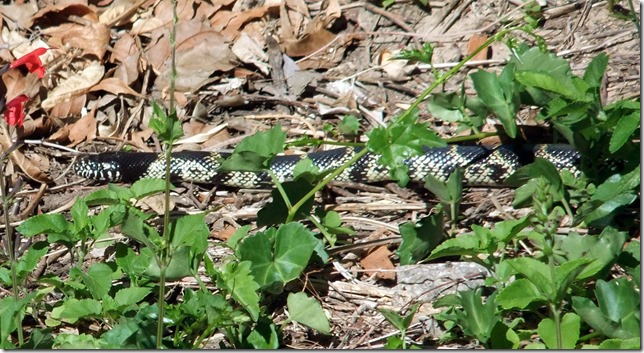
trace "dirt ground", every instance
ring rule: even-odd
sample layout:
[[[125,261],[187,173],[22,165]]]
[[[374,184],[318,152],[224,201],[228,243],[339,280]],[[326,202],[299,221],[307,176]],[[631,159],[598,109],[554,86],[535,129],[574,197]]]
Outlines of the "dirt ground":
[[[523,19],[522,1],[464,0],[429,1],[427,8],[416,1],[397,1],[387,9],[373,2],[331,1],[312,2],[286,1],[288,9],[265,2],[227,1],[223,9],[198,1],[183,1],[180,14],[186,18],[180,33],[198,33],[197,28],[207,21],[222,37],[204,39],[206,47],[223,45],[237,49],[223,53],[200,48],[200,43],[177,40],[194,48],[179,53],[178,105],[186,136],[200,138],[180,144],[177,149],[230,150],[245,136],[281,123],[291,139],[305,136],[330,139],[324,124],[337,124],[347,113],[360,117],[362,132],[381,125],[403,110],[435,79],[428,65],[386,60],[403,48],[417,47],[428,41],[435,47],[433,63],[440,73],[448,70],[480,43],[480,37],[493,34],[510,21]],[[480,268],[460,262],[399,266],[395,251],[400,241],[399,224],[426,216],[437,200],[420,186],[403,189],[392,183],[365,185],[335,183],[316,198],[320,206],[340,212],[345,225],[357,230],[349,245],[331,250],[335,260],[321,273],[312,273],[307,277],[331,319],[332,335],[325,337],[292,322],[285,329],[285,345],[294,348],[380,348],[396,331],[375,308],[403,309],[416,299],[425,302],[407,334],[413,342],[429,347],[476,347],[471,341],[448,345],[436,342],[443,331],[432,318],[431,299],[479,283],[486,273]],[[104,77],[119,77],[128,87],[102,81],[102,86],[73,99],[72,103],[44,102],[29,109],[35,126],[27,139],[48,141],[84,152],[115,150],[126,144],[142,150],[155,150],[147,124],[150,114],[149,99],[167,98],[167,63],[163,59],[162,33],[138,22],[153,15],[167,18],[170,9],[161,4],[142,0],[129,17],[121,14],[110,22],[109,53],[95,53],[104,69]],[[606,103],[640,95],[640,43],[638,30],[632,21],[611,15],[607,1],[578,1],[548,0],[536,33],[544,38],[549,50],[570,61],[574,74],[581,76],[589,61],[603,51],[609,55],[605,95]],[[253,224],[258,210],[269,201],[269,191],[182,185],[173,199],[177,210],[219,209],[206,216],[212,231],[210,254],[217,258],[226,255],[220,244],[240,225]],[[42,169],[51,181],[47,190],[37,194],[39,184],[30,180],[19,194],[23,213],[36,201],[30,211],[40,213],[68,211],[74,199],[103,186],[79,181],[68,168],[74,155],[49,144],[29,143],[22,149],[30,168]],[[458,232],[467,232],[472,224],[486,226],[494,222],[523,214],[510,206],[514,193],[510,189],[469,188],[464,198]],[[479,68],[500,71],[510,54],[504,43],[493,43],[490,52],[467,65],[441,89],[458,92],[462,83],[467,94],[474,94],[468,75]],[[420,120],[429,122],[443,138],[455,135],[454,126],[437,121],[421,107]],[[55,37],[57,32],[47,30],[47,23],[58,19],[42,11],[32,14],[34,23],[44,28],[34,36]],[[64,269],[66,253],[53,251],[42,264]],[[67,61],[50,63],[49,71],[56,65],[67,65],[72,73],[75,51],[62,43]],[[535,125],[531,110],[522,111],[518,119],[525,125]],[[19,32],[19,26],[8,25],[3,32],[3,41],[10,43],[8,32]],[[99,6],[101,16],[117,4],[117,0]],[[276,322],[287,318],[282,308],[274,312]],[[14,165],[10,172],[25,174],[25,165]],[[104,255],[99,249],[87,261],[100,261]],[[513,32],[513,36],[533,44],[531,37]],[[187,280],[172,284],[178,287],[195,285]],[[193,66],[207,66],[205,77]],[[223,10],[248,16],[223,16]],[[141,69],[141,62],[146,61],[154,70]],[[10,16],[16,24],[28,20]],[[492,119],[486,130],[496,129]],[[216,57],[217,63],[202,62]],[[216,347],[216,336],[208,346]],[[626,0],[617,3],[627,9]]]

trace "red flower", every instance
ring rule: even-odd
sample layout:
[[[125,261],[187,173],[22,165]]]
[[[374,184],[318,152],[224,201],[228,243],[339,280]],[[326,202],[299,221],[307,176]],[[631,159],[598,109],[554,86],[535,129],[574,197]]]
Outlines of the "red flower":
[[[25,115],[23,108],[24,103],[28,101],[29,98],[23,94],[14,98],[6,104],[6,109],[4,113],[4,117],[7,123],[11,126],[23,127],[23,124]]]
[[[45,69],[39,56],[44,54],[49,49],[40,47],[36,49],[29,53],[17,59],[11,63],[10,68],[16,68],[23,65],[32,73],[36,73],[40,79],[45,75]]]

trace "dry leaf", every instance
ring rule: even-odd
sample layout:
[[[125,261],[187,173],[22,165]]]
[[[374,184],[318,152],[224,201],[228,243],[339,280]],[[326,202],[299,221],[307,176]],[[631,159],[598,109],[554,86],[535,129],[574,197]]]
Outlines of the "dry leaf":
[[[391,253],[386,246],[380,246],[375,250],[370,253],[364,259],[360,261],[361,266],[366,270],[367,275],[372,276],[374,273],[377,278],[388,280],[395,280],[396,276],[394,271],[376,271],[379,270],[394,270],[395,268],[389,257]]]
[[[20,150],[16,149],[9,156],[11,161],[17,166],[31,179],[38,182],[43,183],[48,183],[52,181],[49,178],[42,170],[39,166],[31,161],[31,159],[27,158]],[[7,151],[11,147],[12,143],[6,135],[2,134],[0,137],[0,145],[2,146],[2,150]]]
[[[96,61],[93,62],[83,70],[63,81],[56,87],[50,91],[47,98],[42,103],[42,107],[45,109],[51,109],[56,105],[62,102],[68,101],[75,97],[82,95],[88,92],[90,88],[98,83],[102,79],[105,69],[103,65]]]
[[[47,28],[43,30],[43,34],[51,36],[49,40],[50,45],[61,48],[69,46],[81,49],[85,55],[89,54],[94,55],[98,60],[104,57],[108,44],[111,39],[109,30],[104,23],[97,22],[86,25],[82,25],[74,23],[66,23],[56,27]]]
[[[141,98],[145,97],[132,89],[120,79],[112,77],[104,79],[98,84],[90,88],[89,91],[97,91],[102,90],[106,91],[115,95],[123,94],[127,94],[136,96]]]
[[[467,49],[467,55],[471,54],[479,47],[488,40],[488,36],[483,33],[479,33],[481,34],[476,34],[471,37],[468,42]],[[491,49],[490,47],[487,47],[472,58],[473,61],[479,61],[488,59]]]

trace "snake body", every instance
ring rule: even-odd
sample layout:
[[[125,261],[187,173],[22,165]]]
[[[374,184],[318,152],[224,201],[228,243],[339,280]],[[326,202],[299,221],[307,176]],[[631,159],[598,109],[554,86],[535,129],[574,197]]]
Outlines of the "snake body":
[[[581,155],[570,145],[546,144],[529,148],[503,145],[497,148],[491,148],[483,146],[471,146],[453,145],[446,147],[424,148],[425,153],[419,156],[408,158],[405,163],[409,169],[410,180],[421,182],[430,174],[443,181],[457,168],[463,168],[465,184],[471,186],[501,186],[510,175],[523,165],[530,163],[536,158],[542,158],[550,161],[560,170],[569,170],[574,173]],[[106,182],[132,182],[145,178],[163,178],[165,174],[165,159],[163,154],[135,152],[108,152],[85,156],[75,163],[74,168],[77,175],[85,178]],[[222,172],[218,170],[222,162],[229,154],[224,153],[197,151],[173,152],[171,160],[171,180],[249,188],[267,187],[272,182],[268,173],[240,172]],[[302,155],[286,155],[273,158],[270,168],[279,181],[285,181],[293,178],[293,170],[298,161],[308,157],[322,172],[337,168],[349,161],[360,148],[338,148],[325,151],[314,152]],[[380,156],[368,153],[338,176],[335,180],[368,183],[390,180],[389,169],[377,163]]]

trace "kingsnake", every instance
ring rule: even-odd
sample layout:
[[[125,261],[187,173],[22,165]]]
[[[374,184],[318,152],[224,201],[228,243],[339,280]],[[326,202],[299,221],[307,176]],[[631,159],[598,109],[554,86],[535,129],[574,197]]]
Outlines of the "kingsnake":
[[[453,145],[446,147],[425,148],[425,154],[405,160],[409,170],[410,181],[422,182],[429,173],[444,181],[457,168],[463,168],[465,184],[471,186],[499,186],[521,166],[532,162],[537,157],[551,161],[558,169],[574,171],[581,155],[571,146],[558,144],[541,144],[530,148],[505,145],[495,148],[480,146]],[[163,178],[165,174],[165,157],[156,153],[107,152],[83,157],[75,163],[74,170],[79,176],[103,182],[131,182],[144,178]],[[222,172],[217,170],[221,163],[230,154],[211,152],[184,151],[172,153],[171,180],[223,185],[232,187],[255,188],[264,187],[270,184],[271,179],[268,173],[238,172]],[[360,149],[356,148],[340,148],[330,150],[310,153],[303,155],[287,155],[274,157],[270,168],[280,181],[292,179],[293,168],[301,159],[308,157],[322,171],[334,169],[346,163]],[[368,153],[344,171],[335,180],[368,183],[390,180],[389,170],[376,162],[380,156]]]

